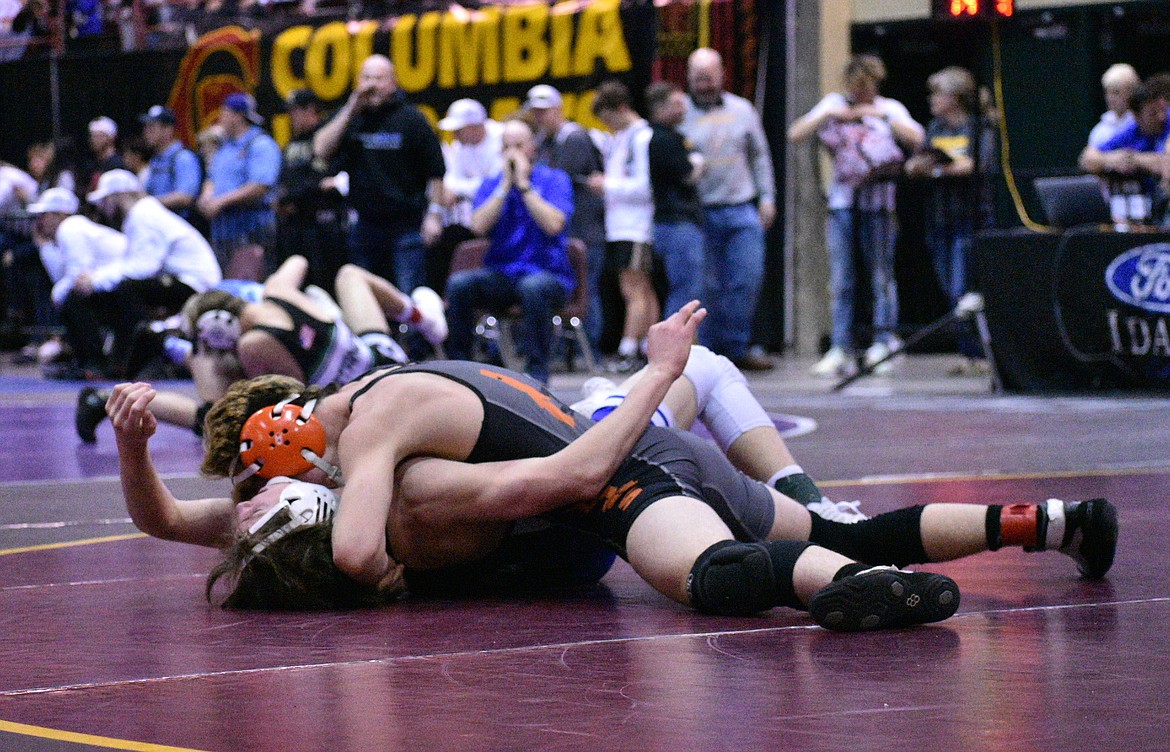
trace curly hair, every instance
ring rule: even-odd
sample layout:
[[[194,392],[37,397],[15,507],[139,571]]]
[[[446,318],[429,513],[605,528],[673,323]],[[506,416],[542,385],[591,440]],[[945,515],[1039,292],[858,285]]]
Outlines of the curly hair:
[[[245,300],[225,291],[214,289],[191,297],[184,304],[181,312],[183,316],[183,324],[190,335],[194,337],[197,331],[196,325],[200,316],[209,311],[216,310],[225,310],[239,318],[244,308],[248,304]]]
[[[241,431],[248,418],[259,409],[270,406],[295,394],[301,395],[292,403],[303,406],[309,399],[324,397],[335,390],[314,386],[307,386],[292,377],[272,374],[235,382],[207,413],[204,425],[205,456],[201,468],[202,473],[211,477],[230,477],[238,467]]]
[[[226,608],[287,611],[338,610],[382,606],[400,597],[403,592],[381,592],[376,586],[361,584],[341,572],[333,561],[330,523],[322,523],[292,533],[270,545],[257,555],[253,553],[254,537],[241,537],[227,550],[225,558],[208,575],[205,592],[208,601],[214,603],[214,589],[221,580],[230,587],[230,592],[219,604]]]

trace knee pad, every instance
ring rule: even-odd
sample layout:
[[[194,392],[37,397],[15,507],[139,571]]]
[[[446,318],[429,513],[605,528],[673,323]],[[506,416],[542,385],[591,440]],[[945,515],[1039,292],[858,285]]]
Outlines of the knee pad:
[[[916,506],[881,514],[870,519],[848,524],[828,521],[813,513],[810,541],[815,544],[834,551],[860,562],[872,565],[891,565],[900,567],[910,564],[927,562],[927,558],[922,541],[920,522],[923,506]]]
[[[367,345],[381,361],[379,364],[396,363],[406,363],[410,360],[402,347],[386,333],[378,331],[371,331],[359,335],[359,339]]]
[[[772,421],[751,392],[743,375],[727,357],[717,355],[705,347],[693,346],[684,374],[695,387],[698,413],[699,417],[721,449],[725,451],[746,431],[762,426],[773,426]]]
[[[704,551],[693,565],[687,581],[687,588],[692,606],[698,611],[723,615],[751,615],[781,605],[798,608],[802,607],[794,592],[792,580],[796,559],[811,543],[784,541],[758,543],[747,543],[733,540],[716,543]]]

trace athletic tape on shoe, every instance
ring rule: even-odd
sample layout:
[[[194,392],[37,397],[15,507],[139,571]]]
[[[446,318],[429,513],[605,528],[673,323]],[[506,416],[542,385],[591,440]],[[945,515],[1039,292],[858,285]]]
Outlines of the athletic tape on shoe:
[[[337,498],[332,490],[324,486],[279,476],[267,482],[265,488],[277,484],[285,485],[278,500],[266,513],[249,527],[249,536],[261,538],[252,546],[252,553],[260,553],[266,548],[294,531],[331,520],[337,508]]]

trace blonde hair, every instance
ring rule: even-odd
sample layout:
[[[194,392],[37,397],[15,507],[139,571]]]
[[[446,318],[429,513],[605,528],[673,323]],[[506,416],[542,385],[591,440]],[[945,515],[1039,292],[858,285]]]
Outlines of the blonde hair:
[[[1109,67],[1102,76],[1101,81],[1102,87],[1107,89],[1122,86],[1128,86],[1133,87],[1139,84],[1141,80],[1139,75],[1132,65],[1124,63],[1118,63]]]
[[[852,56],[844,69],[844,77],[846,81],[857,75],[863,75],[871,79],[879,85],[885,81],[887,76],[887,71],[883,61],[875,55],[867,54],[861,54]]]
[[[928,91],[951,95],[955,97],[961,107],[968,112],[975,112],[979,104],[979,99],[973,75],[966,69],[956,66],[949,66],[931,75],[927,81]]]

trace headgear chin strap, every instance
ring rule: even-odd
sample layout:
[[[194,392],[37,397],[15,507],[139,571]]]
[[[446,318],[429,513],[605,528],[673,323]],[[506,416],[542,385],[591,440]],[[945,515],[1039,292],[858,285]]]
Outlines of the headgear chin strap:
[[[241,327],[239,318],[227,310],[219,309],[211,309],[200,315],[196,322],[195,333],[199,340],[210,349],[225,351],[233,350],[241,336]]]
[[[252,553],[257,554],[294,531],[331,520],[337,508],[337,498],[333,491],[320,485],[278,476],[269,481],[266,487],[278,482],[285,484],[278,500],[264,515],[248,528],[249,537],[260,537],[252,546]]]
[[[273,406],[261,408],[249,417],[241,430],[240,458],[245,469],[232,477],[236,483],[254,475],[267,479],[279,476],[296,476],[315,467],[320,469],[334,482],[340,485],[342,481],[342,469],[322,459],[327,445],[324,425],[312,413],[318,401],[310,399],[303,408],[289,403],[298,398],[300,394],[295,394]]]

